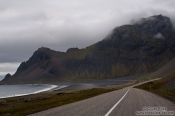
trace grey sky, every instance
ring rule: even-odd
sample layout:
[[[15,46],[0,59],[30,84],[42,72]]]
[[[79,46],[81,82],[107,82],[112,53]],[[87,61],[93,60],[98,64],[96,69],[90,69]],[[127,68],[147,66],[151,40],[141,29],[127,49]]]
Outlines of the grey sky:
[[[8,73],[9,73],[13,74],[15,70],[16,70],[19,65],[19,63],[15,62],[11,63],[0,63],[0,76],[3,76],[7,74]],[[1,80],[1,79],[0,78],[0,80]]]
[[[175,14],[175,0],[0,0],[0,62],[20,62],[28,59],[28,57],[32,55],[33,51],[39,47],[44,46],[60,51],[64,51],[70,47],[84,47],[100,40],[115,27],[120,25],[125,24],[142,17],[146,17],[155,14],[163,14],[169,16],[174,19],[173,15]]]

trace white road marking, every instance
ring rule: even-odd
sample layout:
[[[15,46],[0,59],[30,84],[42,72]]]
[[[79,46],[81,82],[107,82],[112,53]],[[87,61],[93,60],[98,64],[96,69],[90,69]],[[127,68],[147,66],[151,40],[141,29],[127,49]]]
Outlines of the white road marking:
[[[125,97],[128,93],[130,89],[128,89],[126,93],[122,96],[118,102],[106,113],[105,116],[109,116],[111,113],[119,104]]]

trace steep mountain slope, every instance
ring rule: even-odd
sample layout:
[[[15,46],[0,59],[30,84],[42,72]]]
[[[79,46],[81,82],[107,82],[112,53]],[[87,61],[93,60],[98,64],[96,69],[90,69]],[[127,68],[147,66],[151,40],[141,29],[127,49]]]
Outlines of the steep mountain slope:
[[[4,79],[1,83],[31,83],[35,82],[40,83],[67,81],[85,80],[92,79],[97,79],[116,78],[120,76],[124,76],[152,72],[156,70],[162,66],[175,56],[175,35],[173,27],[169,18],[161,15],[157,15],[151,17],[145,18],[132,25],[126,25],[119,27],[115,28],[111,34],[101,41],[95,44],[83,49],[73,48],[68,49],[67,52],[59,52],[51,50],[43,47],[38,49],[28,61],[21,63],[16,73],[13,75]]]

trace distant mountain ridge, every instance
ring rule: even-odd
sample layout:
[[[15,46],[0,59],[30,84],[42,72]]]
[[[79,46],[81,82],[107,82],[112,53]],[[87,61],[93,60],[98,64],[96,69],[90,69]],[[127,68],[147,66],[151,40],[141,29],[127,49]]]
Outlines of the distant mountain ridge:
[[[155,15],[141,20],[132,25],[126,25],[115,28],[110,35],[109,35],[103,40],[83,49],[73,48],[68,49],[67,52],[60,52],[52,50],[48,48],[42,47],[35,51],[28,61],[22,63],[18,68],[17,72],[13,75],[4,79],[1,83],[42,83],[66,81],[72,81],[94,79],[99,79],[116,78],[121,76],[125,76],[145,73],[152,72],[158,69],[169,61],[175,57],[175,33],[173,27],[169,18],[165,16],[159,15]]]

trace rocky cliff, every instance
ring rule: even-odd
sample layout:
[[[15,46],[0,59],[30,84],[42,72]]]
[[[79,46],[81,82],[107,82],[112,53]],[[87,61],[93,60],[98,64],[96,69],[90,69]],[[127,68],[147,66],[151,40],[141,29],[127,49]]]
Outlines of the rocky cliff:
[[[169,18],[161,15],[157,15],[146,18],[140,20],[134,24],[121,26],[116,28],[105,38],[103,40],[83,49],[73,48],[68,49],[67,52],[60,52],[52,50],[51,49],[42,47],[35,51],[31,58],[27,61],[22,63],[15,74],[9,77],[9,76],[2,81],[2,83],[43,83],[65,81],[72,81],[93,79],[97,79],[116,78],[121,76],[125,76],[145,73],[152,72],[156,70],[165,64],[171,59],[175,57],[175,35],[173,27]]]

